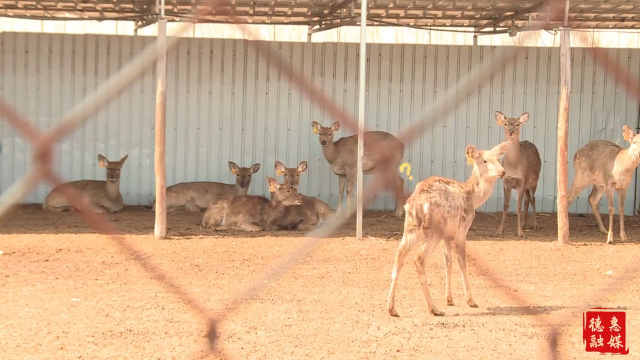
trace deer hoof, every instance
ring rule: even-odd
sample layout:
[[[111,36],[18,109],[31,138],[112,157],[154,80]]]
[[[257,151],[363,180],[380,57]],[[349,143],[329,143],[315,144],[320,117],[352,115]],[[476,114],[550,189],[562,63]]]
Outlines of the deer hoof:
[[[538,231],[542,229],[536,224],[534,224],[532,229]]]
[[[397,317],[399,316],[396,310],[394,309],[396,308],[389,308],[389,315],[393,317]]]
[[[437,309],[432,309],[431,312],[434,316],[444,316],[445,314],[444,312],[440,311]]]
[[[518,230],[517,235],[517,237],[522,238],[524,237],[524,234],[522,230]]]
[[[468,301],[468,305],[473,308],[478,308],[478,306],[475,302],[475,301],[471,299],[469,300]]]
[[[627,240],[626,233],[622,232],[621,234],[620,232],[620,237],[621,241],[625,241]]]
[[[448,297],[447,300],[447,305],[450,306],[454,306],[454,302],[452,298],[450,297]]]

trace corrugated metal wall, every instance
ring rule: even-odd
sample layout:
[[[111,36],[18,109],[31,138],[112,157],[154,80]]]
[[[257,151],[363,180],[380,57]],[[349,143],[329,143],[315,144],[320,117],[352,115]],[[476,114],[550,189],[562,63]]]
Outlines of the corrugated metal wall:
[[[274,176],[274,161],[279,160],[290,166],[307,159],[310,168],[301,180],[301,192],[324,199],[335,208],[338,201],[338,177],[332,174],[310,125],[313,119],[327,126],[332,122],[327,112],[311,103],[281,74],[253,52],[244,40],[185,39],[168,55],[167,154],[167,184],[198,180],[232,182],[226,161],[231,160],[245,167],[257,162],[263,166],[251,186],[251,194],[267,194],[264,175]],[[492,113],[497,109],[512,117],[527,111],[532,116],[523,129],[523,138],[536,143],[544,162],[536,196],[539,211],[555,211],[556,131],[559,73],[559,50],[554,48],[530,48],[454,111],[440,115],[442,119],[425,130],[419,140],[407,146],[405,160],[411,162],[413,181],[405,181],[411,191],[419,180],[435,174],[462,180],[470,173],[464,157],[465,146],[470,143],[486,148],[494,146],[505,138]],[[45,130],[60,120],[62,115],[154,40],[150,37],[1,33],[0,86],[1,95]],[[489,63],[506,49],[502,47],[476,47],[372,44],[368,48],[367,127],[397,134],[415,121],[448,91],[454,91],[473,66]],[[59,146],[56,168],[67,179],[104,179],[104,170],[98,167],[96,154],[100,153],[113,160],[129,154],[123,173],[122,190],[126,204],[149,204],[154,192],[153,164],[155,80],[152,68],[142,77]],[[623,146],[622,124],[638,127],[638,102],[622,88],[581,49],[573,49],[574,65],[569,157],[571,163],[578,148],[593,139],[609,139]],[[350,114],[357,114],[358,44],[337,43],[273,43],[268,44]],[[29,147],[8,125],[0,123],[2,144],[1,185],[3,190],[26,172],[30,160]],[[637,77],[640,71],[640,50],[609,49],[610,56]],[[502,211],[502,186],[499,181],[493,194],[481,211]],[[373,208],[394,209],[393,193],[378,196]],[[571,211],[588,212],[587,189],[573,205]],[[42,202],[50,187],[42,185],[28,198],[28,202]],[[635,186],[627,192],[626,214],[633,214]],[[606,211],[606,201],[602,200],[601,211]],[[515,191],[510,210],[515,209]],[[570,165],[570,183],[574,172]],[[340,129],[340,135],[351,135]]]

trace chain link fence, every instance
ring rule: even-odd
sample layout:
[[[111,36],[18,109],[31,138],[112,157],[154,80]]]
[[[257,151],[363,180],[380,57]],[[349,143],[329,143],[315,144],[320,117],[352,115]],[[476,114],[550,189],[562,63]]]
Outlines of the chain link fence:
[[[180,36],[189,30],[190,24],[183,22],[172,37],[167,38],[166,46],[151,44],[139,55],[63,117],[62,121],[46,135],[33,126],[29,120],[15,111],[11,105],[0,99],[0,113],[3,121],[9,122],[30,142],[33,149],[32,169],[26,175],[4,192],[0,198],[0,219],[6,216],[16,204],[20,203],[38,183],[44,181],[56,186],[63,184],[60,176],[53,171],[51,166],[53,145],[64,137],[70,134],[156,62],[159,57],[175,46]],[[214,313],[180,283],[151,260],[130,246],[123,235],[101,214],[90,211],[73,188],[62,188],[70,203],[89,224],[99,231],[107,235],[156,279],[196,312],[208,325],[207,338],[209,347],[193,357],[201,357],[212,353],[224,358],[223,345],[218,338],[219,325],[226,317],[251,303],[252,299],[270,284],[276,281],[301,259],[312,251],[325,238],[329,236],[345,223],[356,211],[355,202],[321,227],[306,234],[306,241],[287,255],[271,270],[238,296],[220,312]],[[420,120],[397,136],[405,144],[414,140],[424,129],[440,119],[440,115],[457,107],[459,103],[489,80],[525,48],[507,48],[502,57],[487,66],[477,67],[468,77],[465,83],[449,94]],[[358,132],[358,122],[342,110],[287,63],[264,42],[248,41],[249,45],[272,66],[278,68],[304,96],[309,97],[316,105],[325,108],[333,119],[337,120],[354,133]],[[640,262],[628,263],[618,277],[604,284],[563,317],[547,323],[532,309],[525,313],[536,317],[537,321],[548,329],[549,337],[547,352],[551,359],[559,358],[562,349],[558,348],[559,330],[568,320],[582,314],[589,304],[595,304],[633,278],[640,269]],[[604,50],[596,48],[587,49],[598,63],[612,73],[620,84],[629,89],[640,101],[640,87],[637,79],[631,77],[615,63],[608,59]],[[477,260],[471,252],[468,258],[484,277],[496,285],[511,301],[528,309],[526,298],[513,291],[501,279],[494,268]],[[374,179],[364,191],[364,204],[368,206],[376,193],[387,186],[395,186],[394,180],[383,174],[395,174],[397,169],[387,166]],[[563,20],[565,1],[547,1],[540,4],[535,8],[549,11],[548,21],[556,23]],[[235,22],[229,1],[222,0],[212,0],[208,3],[219,14],[227,15],[231,24]],[[389,153],[380,144],[366,143],[367,149],[386,159]],[[250,40],[257,38],[247,26],[235,24]],[[518,35],[524,38],[534,35],[533,31]],[[545,29],[546,23],[538,25],[535,30]],[[199,10],[193,17],[203,15],[205,10]],[[578,36],[586,36],[584,32],[577,32]]]

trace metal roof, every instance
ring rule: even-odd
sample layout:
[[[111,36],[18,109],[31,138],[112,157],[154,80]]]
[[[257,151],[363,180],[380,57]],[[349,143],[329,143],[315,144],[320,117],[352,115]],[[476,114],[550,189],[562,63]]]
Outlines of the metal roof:
[[[458,1],[440,0],[436,1],[420,0],[369,0],[369,17],[370,25],[398,25],[422,27],[474,27],[478,30],[506,29],[513,26],[524,27],[548,20],[548,7],[539,0],[502,0]],[[235,12],[238,22],[260,24],[296,24],[319,25],[326,28],[357,24],[360,11],[360,2],[352,0],[231,0],[231,7]],[[37,19],[86,20],[135,20],[142,25],[154,22],[160,12],[155,0],[96,1],[84,0],[30,0],[24,1],[0,0],[0,16]],[[609,29],[640,28],[640,0],[572,0],[568,17],[572,28],[592,28]],[[207,0],[165,0],[165,14],[168,21],[194,21],[192,14],[198,9],[207,10],[208,14],[196,22],[229,22],[226,15],[210,8]],[[562,19],[552,19],[552,24],[559,26]],[[564,0],[553,2],[564,4]]]

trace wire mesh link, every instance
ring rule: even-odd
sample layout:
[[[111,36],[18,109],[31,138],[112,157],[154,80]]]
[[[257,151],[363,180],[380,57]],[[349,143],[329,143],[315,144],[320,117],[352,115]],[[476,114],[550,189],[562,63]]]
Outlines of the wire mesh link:
[[[63,117],[62,121],[46,135],[39,132],[30,122],[0,98],[0,113],[3,119],[12,124],[34,147],[33,168],[0,196],[0,220],[16,204],[22,201],[31,190],[43,179],[56,187],[64,183],[51,169],[51,154],[54,144],[73,131],[130,84],[157,60],[158,56],[175,46],[190,24],[182,23],[166,43],[166,47],[159,46],[155,42],[146,47],[142,52]],[[102,214],[91,211],[74,190],[63,186],[61,190],[85,221],[103,234],[107,235],[159,282],[177,296],[208,324],[207,331],[208,348],[204,352],[226,357],[218,340],[219,324],[227,317],[252,301],[254,297],[292,268],[300,259],[310,253],[322,240],[335,232],[355,213],[356,207],[353,202],[333,215],[331,219],[318,228],[306,234],[306,241],[290,252],[269,272],[255,281],[220,312],[214,314],[210,310],[164,270],[133,247]],[[456,108],[460,102],[490,79],[508,63],[513,61],[524,48],[507,48],[501,57],[485,67],[477,67],[467,78],[467,82],[452,94],[448,94],[424,117],[397,136],[405,144],[415,139],[427,127],[442,118],[442,114]],[[313,103],[325,109],[348,129],[355,133],[358,129],[358,122],[311,84],[263,42],[249,41],[259,55],[281,71],[301,93],[311,99]],[[587,305],[599,302],[607,294],[633,278],[640,267],[640,263],[633,262],[628,265],[622,275],[604,284],[600,290],[585,298],[583,303],[561,319],[552,323],[546,322],[532,310],[526,313],[535,316],[535,320],[549,328],[549,356],[554,359],[558,356],[559,329],[568,318],[585,309]],[[640,100],[640,87],[637,81],[606,57],[602,49],[588,48],[599,64],[613,73],[618,81],[623,84]],[[467,254],[471,264],[480,270],[481,275],[494,284],[511,301],[519,305],[527,305],[527,299],[508,289],[508,285],[474,254]],[[368,205],[378,191],[391,184],[385,173],[395,173],[397,169],[388,167],[375,176],[374,180],[365,190],[364,204]],[[563,16],[565,1],[548,1],[538,4],[539,8],[547,7],[549,14],[548,18],[552,23]],[[232,24],[236,19],[227,0],[210,0],[210,5],[218,14],[226,14]],[[389,158],[390,152],[385,152],[384,144],[364,143],[368,150],[381,154],[383,161]],[[233,24],[252,41],[258,38],[247,25]],[[208,12],[202,8],[194,14],[195,18]],[[531,32],[519,35],[524,37],[533,36]],[[549,24],[540,24],[540,30]]]

